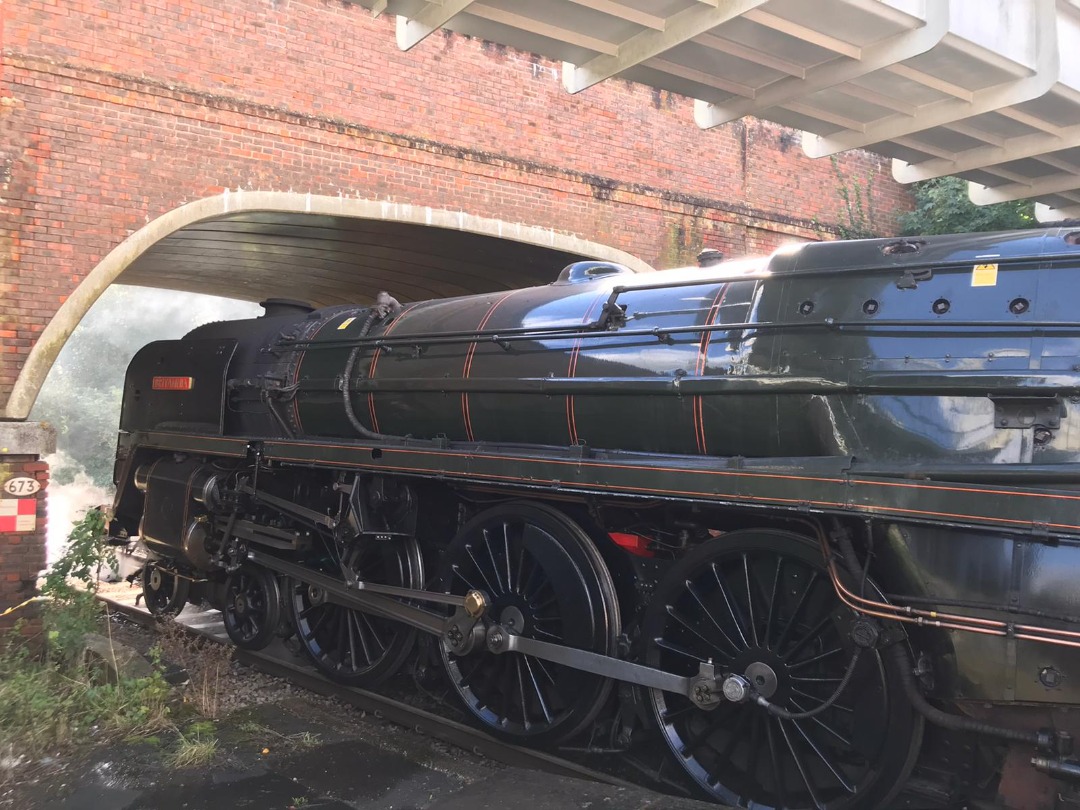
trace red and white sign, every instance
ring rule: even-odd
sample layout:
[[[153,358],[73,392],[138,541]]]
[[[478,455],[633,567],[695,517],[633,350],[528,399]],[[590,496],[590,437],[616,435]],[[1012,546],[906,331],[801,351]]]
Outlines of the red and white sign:
[[[12,499],[0,499],[0,533],[23,532],[29,532],[36,529],[36,520],[37,498],[26,498]]]

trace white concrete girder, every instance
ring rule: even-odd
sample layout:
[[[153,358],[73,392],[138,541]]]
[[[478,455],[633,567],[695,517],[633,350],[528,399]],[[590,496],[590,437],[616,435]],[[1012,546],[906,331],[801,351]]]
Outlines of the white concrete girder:
[[[1070,192],[1080,188],[1080,177],[1071,173],[1057,173],[1026,182],[1014,182],[992,187],[988,187],[977,183],[969,183],[969,199],[978,206]],[[989,167],[987,171],[994,172],[995,168]]]
[[[577,93],[597,83],[663,54],[674,47],[709,31],[716,27],[765,3],[768,0],[722,0],[716,5],[703,3],[686,9],[668,18],[662,31],[647,29],[620,43],[614,55],[600,55],[582,65],[564,63],[563,82],[565,89],[572,93]]]
[[[1080,143],[1080,125],[1058,127],[1018,111],[1003,109],[998,112],[1039,130],[1026,135],[999,139],[958,122],[948,125],[957,131],[985,141],[988,145],[966,150],[950,158],[929,160],[914,164],[893,160],[893,176],[898,182],[907,183],[968,172],[1006,162],[1045,155]],[[1061,74],[1080,74],[1080,53],[1076,46],[1080,41],[1080,14],[1074,13],[1059,13],[1057,20],[1057,37]],[[1059,83],[1051,90],[1080,99],[1076,91]]]
[[[855,148],[861,148],[1032,100],[1049,92],[1058,81],[1060,66],[1057,30],[1057,9],[1055,0],[1033,0],[1030,7],[1034,29],[1033,70],[1018,64],[1017,69],[1029,74],[1013,81],[970,92],[970,100],[955,97],[922,106],[911,116],[892,116],[869,123],[860,131],[841,132],[829,136],[803,135],[803,149],[809,157],[824,157]],[[1003,57],[987,50],[984,55],[989,63],[1000,64]],[[968,42],[963,48],[973,54],[979,50]],[[947,81],[941,77],[928,77],[936,82]],[[908,66],[898,65],[894,69],[903,69]]]
[[[838,51],[835,45],[830,46],[819,35],[812,41],[846,58],[838,58],[806,70],[804,77],[786,77],[759,89],[751,99],[737,99],[717,104],[702,100],[695,101],[695,122],[705,130],[748,115],[767,117],[768,108],[782,106],[787,102],[804,99],[809,94],[856,79],[895,63],[924,53],[937,45],[948,32],[949,14],[948,3],[931,0],[926,4],[924,21],[917,27],[893,37],[853,56],[848,52]]]
[[[609,0],[567,0],[568,2],[606,14],[613,17],[637,24],[641,26],[663,32],[666,26],[665,18],[652,14]]]
[[[693,41],[723,53],[802,79],[806,78],[806,68],[799,64],[762,50],[718,36],[712,33],[707,33],[699,36]]]
[[[1041,223],[1051,222],[1075,218],[1080,218],[1080,204],[1075,206],[1055,208],[1042,203],[1036,203],[1035,208],[1035,218]]]
[[[972,171],[1015,160],[1033,157],[1041,159],[1044,154],[1067,148],[1080,142],[1080,126],[1066,128],[1059,136],[1041,132],[1005,141],[998,145],[990,145],[968,150],[955,155],[912,164],[899,160],[894,160],[892,170],[894,178],[900,183],[909,183]]]
[[[473,0],[445,0],[441,3],[431,3],[413,18],[398,16],[396,26],[396,39],[398,47],[403,51],[407,51],[422,41],[472,4]]]

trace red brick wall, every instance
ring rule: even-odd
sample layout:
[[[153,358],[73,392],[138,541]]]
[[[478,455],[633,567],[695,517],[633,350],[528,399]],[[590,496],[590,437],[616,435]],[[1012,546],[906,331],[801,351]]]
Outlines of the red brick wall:
[[[36,594],[36,578],[46,563],[46,489],[49,479],[48,465],[33,456],[7,455],[0,458],[0,483],[12,477],[25,476],[36,478],[41,483],[41,490],[30,499],[36,499],[36,528],[30,532],[10,533],[0,532],[0,612],[20,603]],[[4,617],[0,617],[0,637],[21,621],[23,635],[29,637],[37,636],[42,631],[38,606],[32,604]]]
[[[407,54],[396,50],[392,19],[334,0],[20,0],[0,4],[0,402],[5,400],[30,346],[61,302],[109,250],[142,225],[185,202],[233,188],[355,195],[451,209],[563,230],[625,249],[658,266],[686,263],[705,244],[736,254],[766,251],[788,238],[817,238],[847,221],[837,189],[843,183],[868,188],[877,232],[894,232],[896,213],[910,205],[904,191],[889,179],[886,161],[864,152],[847,154],[836,163],[808,160],[792,131],[750,119],[703,133],[693,122],[691,100],[616,80],[571,97],[560,88],[559,64],[453,34],[437,34]]]

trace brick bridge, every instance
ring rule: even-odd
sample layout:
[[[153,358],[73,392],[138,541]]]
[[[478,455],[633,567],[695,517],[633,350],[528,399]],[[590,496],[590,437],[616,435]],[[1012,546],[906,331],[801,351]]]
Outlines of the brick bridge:
[[[395,48],[392,22],[341,0],[20,0],[0,7],[0,415],[0,482],[21,472],[41,480],[48,478],[37,458],[49,443],[38,428],[12,423],[26,416],[41,381],[71,329],[111,280],[229,293],[193,259],[166,267],[144,259],[172,231],[159,225],[183,206],[209,200],[207,211],[224,212],[237,192],[292,192],[342,204],[344,217],[379,217],[344,203],[375,201],[435,212],[434,228],[415,216],[411,242],[428,239],[446,262],[430,273],[452,273],[456,242],[440,240],[447,211],[465,212],[489,235],[520,223],[519,244],[538,246],[544,232],[560,250],[531,256],[532,264],[564,254],[627,256],[654,267],[686,264],[705,245],[734,255],[767,251],[786,240],[826,238],[854,225],[888,235],[910,201],[890,178],[884,160],[864,152],[847,153],[834,162],[805,158],[793,131],[751,119],[705,132],[695,128],[689,99],[616,80],[571,97],[559,85],[560,64],[455,34],[441,32],[407,54]],[[44,501],[39,494],[37,527],[32,532],[0,533],[0,609],[29,592],[43,558]],[[473,291],[535,282],[546,274],[509,259],[504,274],[483,275],[463,287]],[[351,278],[359,300],[369,293],[362,273]],[[845,206],[841,188],[862,202],[854,211]],[[311,204],[294,209],[301,227]]]

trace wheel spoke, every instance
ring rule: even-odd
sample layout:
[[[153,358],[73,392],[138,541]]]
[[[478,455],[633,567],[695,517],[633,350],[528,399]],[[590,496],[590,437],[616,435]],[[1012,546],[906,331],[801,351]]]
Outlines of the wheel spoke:
[[[703,656],[689,651],[665,639],[659,638],[654,640],[654,644],[660,648],[691,659],[703,663],[708,660],[708,656]]]
[[[770,700],[800,715],[819,708],[842,681],[850,653],[842,628],[852,615],[831,587],[828,572],[810,538],[779,530],[735,529],[688,551],[658,583],[642,622],[646,665],[682,675],[696,673],[701,662],[714,658],[719,671],[742,673],[768,691],[771,669],[776,683]],[[887,699],[900,684],[892,662],[879,659],[878,664],[859,667],[859,683],[818,715],[791,720],[774,717],[755,707],[724,703],[731,711],[724,717],[702,711],[688,699],[657,690],[651,692],[656,720],[667,744],[690,778],[719,802],[736,806],[844,810],[877,806],[906,780],[919,738],[920,721],[908,705]],[[883,743],[875,746],[861,746],[853,731],[856,721]]]
[[[796,624],[804,606],[819,578],[819,573],[815,570],[811,572],[809,580],[788,620],[773,648],[777,650],[782,649],[789,633]]]
[[[452,573],[463,581],[470,590],[483,590],[478,588],[468,579],[461,573],[460,566],[456,565],[452,565]]]
[[[558,694],[556,679],[552,675],[547,667],[547,663],[541,659],[535,658],[534,657],[530,659],[535,663],[546,678],[556,690],[556,694]]]
[[[345,663],[345,656],[347,647],[352,653],[351,627],[348,620],[348,612],[342,608],[335,608],[334,612],[337,614],[337,624],[338,628],[337,637],[337,646],[336,651],[339,668]]]
[[[557,634],[550,632],[539,627],[534,627],[533,632],[534,636],[543,636],[560,642],[564,640],[563,637]]]
[[[307,637],[310,640],[314,639],[316,634],[321,627],[325,624],[329,617],[330,613],[326,608],[325,604],[312,605],[312,607],[319,607],[323,609],[314,623],[309,625]]]
[[[753,606],[753,597],[751,585],[751,576],[747,552],[742,553],[742,559],[746,590],[747,602],[748,623],[755,648],[759,644],[756,623]]]
[[[824,702],[824,699],[793,687],[792,692],[797,695],[815,701],[817,705],[819,705]],[[834,702],[829,708],[847,713],[853,713],[854,709],[846,706],[838,702]]]
[[[744,633],[731,597],[728,592],[716,563],[712,563],[711,567],[720,593],[731,617],[734,626],[739,635],[744,647],[749,646],[745,633]]]
[[[788,670],[796,670],[806,666],[823,660],[843,651],[843,647],[837,647],[807,659],[788,664]]]
[[[493,587],[486,573],[474,554],[471,545],[466,545],[465,549],[468,556],[473,563],[475,568],[487,586],[488,594],[497,595],[503,593],[501,588],[497,590]]]
[[[698,604],[705,615],[716,629],[735,655],[741,650],[740,646],[731,639],[721,626],[705,604],[703,599],[694,586],[691,580],[686,580],[685,585],[686,589]],[[685,621],[672,614],[675,619],[686,626]],[[695,629],[689,628],[698,635],[704,639]],[[669,614],[673,608],[669,606]]]
[[[786,660],[797,655],[809,643],[819,637],[823,630],[830,626],[833,621],[833,617],[827,614],[826,616],[788,650],[780,655]],[[778,645],[777,649],[779,653],[780,648]]]
[[[782,569],[785,558],[777,555],[777,559],[772,588],[771,596],[768,603],[768,609],[763,641],[763,646],[769,647],[773,629],[773,621],[775,613]]]
[[[763,725],[768,722],[768,718],[756,713],[753,718],[748,745],[746,772],[752,783],[757,781],[758,760],[761,741],[761,730]]]
[[[778,720],[780,731],[786,745],[795,763],[797,769],[816,809],[823,810],[823,805],[812,786],[810,777],[802,760],[788,732],[783,720]]]
[[[523,540],[519,540],[518,544],[517,569],[515,580],[516,584],[514,592],[520,595],[522,592],[522,587],[524,579],[524,574],[526,558],[526,551]]]
[[[503,522],[503,539],[506,567],[506,572],[507,592],[517,592],[512,573],[511,566],[512,561],[509,534],[509,523]]]
[[[479,671],[483,663],[483,659],[478,656],[473,662],[471,669],[466,673],[461,674],[457,680],[457,684],[460,686],[465,686],[469,684],[473,675]]]
[[[716,645],[699,632],[691,621],[681,615],[672,605],[667,605],[667,613],[688,631],[699,639],[706,645],[706,649],[711,650],[715,649]],[[734,651],[738,651],[739,647],[734,647]]]
[[[767,717],[765,726],[771,765],[773,773],[773,780],[779,800],[778,807],[789,807],[786,795],[785,774],[781,768],[778,746],[773,729],[774,722],[780,722]]]
[[[527,708],[527,700],[525,692],[525,685],[520,656],[515,656],[513,659],[517,677],[519,695],[521,703],[522,721],[526,730],[530,730],[532,724],[530,723]]]
[[[360,643],[366,664],[372,664],[375,659],[372,655],[363,631],[361,627],[357,612],[350,610],[348,612],[349,620],[355,631],[356,636]],[[355,650],[353,656],[353,671],[357,670],[355,659]]]
[[[831,726],[820,719],[820,715],[810,718],[812,722],[834,738],[842,745],[846,748],[853,749],[853,742]],[[807,711],[801,703],[792,699],[791,704],[798,712],[802,713]]]
[[[846,792],[854,794],[856,789],[851,785],[834,764],[811,738],[803,728],[799,721],[792,721],[796,729],[810,748],[818,758],[833,775]]]
[[[508,586],[504,587],[499,568],[499,563],[493,551],[490,540],[489,531],[485,528],[482,532],[483,541],[488,557],[491,562],[491,570],[498,586],[498,593],[505,593],[509,590]]]
[[[500,666],[501,672],[498,680],[500,695],[500,710],[498,715],[501,724],[510,720],[509,709],[512,687],[508,687],[508,682],[510,674],[508,670],[510,659],[509,655],[501,657]]]
[[[522,660],[528,673],[530,681],[537,699],[539,707],[544,717],[546,722],[550,724],[554,719],[548,707],[530,662],[530,657],[526,656],[522,656]]]
[[[479,584],[491,599],[490,614],[495,621],[515,621],[516,631],[536,639],[610,656],[618,632],[620,614],[611,581],[588,534],[557,509],[544,505],[517,502],[493,507],[470,520],[447,547],[443,555],[443,580],[454,594],[464,594],[463,585]],[[518,654],[497,656],[481,652],[476,663],[465,663],[471,656],[458,657],[442,647],[442,658],[454,688],[477,720],[501,738],[526,738],[539,744],[557,743],[583,730],[605,703],[612,686],[612,680]],[[467,583],[457,570],[459,564],[472,583]]]
[[[385,652],[387,649],[387,645],[383,640],[367,615],[359,611],[357,615],[363,622],[372,638],[379,647],[381,652]]]

